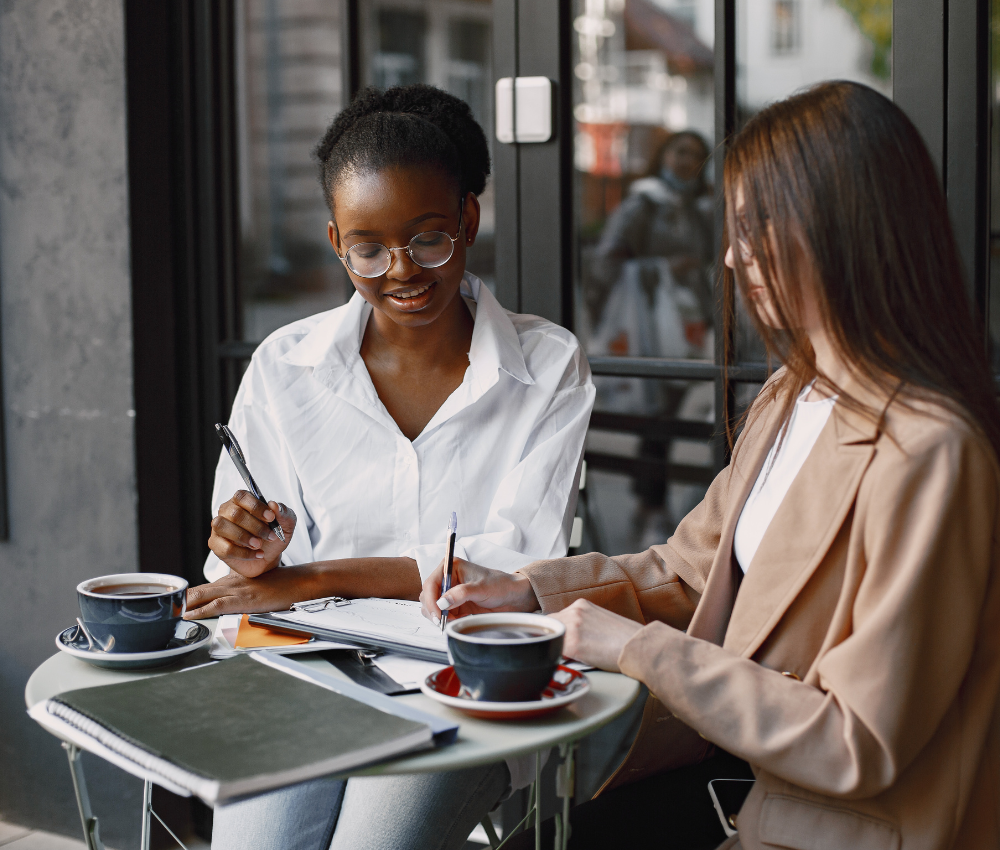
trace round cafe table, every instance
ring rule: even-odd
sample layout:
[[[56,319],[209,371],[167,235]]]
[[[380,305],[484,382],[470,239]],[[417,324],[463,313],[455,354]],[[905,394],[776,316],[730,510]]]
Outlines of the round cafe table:
[[[563,812],[558,817],[556,847],[564,850],[568,835],[560,826],[566,822],[572,793],[573,744],[619,716],[638,698],[640,683],[621,674],[593,671],[586,674],[592,685],[588,693],[573,704],[549,716],[533,720],[493,721],[473,718],[434,701],[419,693],[392,697],[425,712],[459,721],[458,741],[451,745],[353,770],[350,775],[383,775],[443,772],[494,763],[513,756],[536,753],[536,778],[539,772],[540,754],[557,745],[564,758],[559,792],[563,799]],[[39,702],[70,690],[111,684],[173,672],[210,661],[207,645],[173,665],[149,670],[121,671],[99,668],[59,651],[35,669],[26,686],[25,701],[29,709]],[[104,850],[97,829],[97,819],[91,811],[78,747],[65,740],[88,850]],[[145,782],[142,840],[142,850],[148,850],[150,815],[159,818],[151,807],[151,782]],[[337,668],[322,659],[301,656],[295,659],[339,678],[348,679]],[[492,847],[500,846],[491,828],[484,822]],[[214,631],[217,620],[203,620]],[[533,788],[532,801],[538,797]],[[527,821],[533,809],[530,803]]]

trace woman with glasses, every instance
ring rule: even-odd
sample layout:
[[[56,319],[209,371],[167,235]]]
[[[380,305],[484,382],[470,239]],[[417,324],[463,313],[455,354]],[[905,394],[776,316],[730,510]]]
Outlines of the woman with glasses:
[[[446,608],[453,617],[487,608],[547,612],[566,623],[566,655],[644,681],[651,693],[633,749],[600,795],[571,814],[571,847],[744,848],[951,850],[1000,846],[1000,475],[1000,412],[981,331],[971,316],[944,193],[917,129],[896,105],[867,86],[825,83],[764,109],[729,143],[725,166],[728,303],[742,289],[769,349],[784,365],[764,387],[746,417],[730,463],[669,540],[642,553],[612,557],[596,554],[539,562],[511,575],[457,562],[459,581],[439,603],[440,573],[426,583],[422,599],[429,617]],[[536,846],[531,833],[513,837],[512,850]]]
[[[458,515],[457,555],[507,572],[566,552],[574,510],[582,446],[595,394],[587,362],[572,334],[544,319],[504,311],[485,284],[466,272],[466,255],[480,227],[479,201],[490,167],[486,137],[464,102],[427,85],[363,91],[333,122],[317,149],[323,190],[330,210],[329,239],[357,290],[347,305],[283,327],[260,344],[240,385],[229,424],[263,493],[279,501],[264,505],[249,495],[228,457],[219,457],[213,504],[222,506],[213,520],[205,573],[212,583],[189,590],[188,617],[287,609],[294,602],[330,596],[417,599],[423,581],[446,554],[449,517]],[[296,848],[457,848],[508,788],[528,784],[530,766],[513,762],[446,775],[312,782],[218,809],[213,847]],[[276,516],[285,534],[282,542],[267,527]]]

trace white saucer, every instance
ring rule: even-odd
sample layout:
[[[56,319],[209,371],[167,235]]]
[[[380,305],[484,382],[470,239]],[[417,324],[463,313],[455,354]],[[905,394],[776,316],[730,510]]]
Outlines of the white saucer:
[[[167,665],[207,644],[212,636],[211,629],[201,623],[183,621],[178,624],[177,631],[181,636],[175,635],[165,649],[151,652],[127,653],[104,653],[90,650],[86,639],[75,625],[64,630],[57,635],[55,641],[59,650],[99,667],[114,669],[140,669]]]

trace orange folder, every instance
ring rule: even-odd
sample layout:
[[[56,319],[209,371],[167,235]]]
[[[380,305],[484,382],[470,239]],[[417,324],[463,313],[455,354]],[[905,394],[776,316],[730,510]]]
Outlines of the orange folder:
[[[311,638],[307,636],[297,636],[279,632],[250,623],[248,615],[242,614],[235,644],[235,648],[257,648],[287,646],[293,646],[308,643]]]

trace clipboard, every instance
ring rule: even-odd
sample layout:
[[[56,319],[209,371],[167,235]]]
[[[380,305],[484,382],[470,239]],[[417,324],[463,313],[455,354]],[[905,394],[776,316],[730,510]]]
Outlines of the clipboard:
[[[419,603],[401,600],[371,599],[348,600],[337,597],[328,598],[298,603],[289,611],[249,615],[249,622],[292,635],[316,637],[378,651],[389,652],[408,657],[440,664],[449,664],[446,641],[435,625],[421,616]],[[421,634],[416,640],[409,637],[407,632]],[[370,622],[366,622],[364,615],[373,614]],[[392,622],[398,617],[402,623]]]

